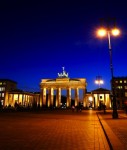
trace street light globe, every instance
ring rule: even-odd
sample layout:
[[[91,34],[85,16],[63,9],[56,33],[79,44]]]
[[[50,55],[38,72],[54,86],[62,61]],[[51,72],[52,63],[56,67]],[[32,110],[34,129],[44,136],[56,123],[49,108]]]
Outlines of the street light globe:
[[[103,81],[101,76],[97,76],[95,81],[96,82],[94,83],[99,85],[99,89],[101,85],[104,84],[104,81]]]
[[[120,34],[120,30],[116,28],[113,28],[115,29],[111,29],[113,30],[111,31],[113,36],[118,36]]]
[[[95,80],[95,84],[99,84],[99,81],[97,80]]]
[[[98,28],[97,35],[101,37],[102,37],[106,35],[106,30],[104,28],[100,28],[99,30]]]
[[[98,85],[103,84],[104,84],[104,81],[100,79],[96,79],[95,82],[95,84],[100,84]]]
[[[104,81],[102,80],[100,80],[100,84],[104,84]]]

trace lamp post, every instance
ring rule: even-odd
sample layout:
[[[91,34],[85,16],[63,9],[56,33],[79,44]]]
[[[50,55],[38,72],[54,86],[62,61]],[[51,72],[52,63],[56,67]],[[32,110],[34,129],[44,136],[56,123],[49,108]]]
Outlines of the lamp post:
[[[110,29],[111,28],[105,29],[106,28],[102,28],[97,31],[98,36],[102,37],[107,35],[108,39],[108,46],[110,57],[110,62],[111,76],[111,85],[112,95],[113,107],[113,111],[112,115],[113,119],[117,119],[118,117],[117,108],[116,101],[115,90],[113,85],[114,81],[113,67],[112,60],[112,54],[111,39],[111,35],[116,36],[118,36],[120,34],[120,30],[116,28]]]

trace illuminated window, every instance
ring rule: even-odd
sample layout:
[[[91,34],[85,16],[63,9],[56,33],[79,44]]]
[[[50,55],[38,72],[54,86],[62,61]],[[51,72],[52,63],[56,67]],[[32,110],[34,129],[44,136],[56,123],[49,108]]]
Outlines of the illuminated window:
[[[122,80],[120,80],[120,83],[122,83]]]
[[[2,82],[0,82],[0,85],[2,85]]]
[[[2,97],[4,97],[4,93],[0,93],[2,94]]]
[[[125,81],[124,79],[124,83],[127,83],[126,79]]]
[[[5,87],[0,87],[0,91],[5,91]]]
[[[127,86],[123,87],[126,89],[127,89]]]
[[[118,83],[117,79],[115,82]]]
[[[124,88],[121,86],[116,87],[119,89],[120,89]]]

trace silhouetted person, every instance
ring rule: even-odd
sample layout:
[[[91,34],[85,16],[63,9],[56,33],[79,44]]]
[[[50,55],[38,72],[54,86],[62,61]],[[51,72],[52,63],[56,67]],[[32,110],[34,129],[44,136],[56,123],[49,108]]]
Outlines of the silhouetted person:
[[[73,113],[75,108],[73,105],[72,108]]]

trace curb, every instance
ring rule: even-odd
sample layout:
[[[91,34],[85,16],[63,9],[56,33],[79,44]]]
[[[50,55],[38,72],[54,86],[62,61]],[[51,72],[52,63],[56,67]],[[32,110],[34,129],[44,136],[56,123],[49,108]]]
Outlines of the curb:
[[[126,148],[124,146],[119,139],[115,134],[107,123],[98,112],[97,114],[98,118],[103,130],[105,135],[110,148],[110,150],[114,150],[112,149],[116,150],[117,149],[118,150],[122,150]]]
[[[101,121],[99,117],[98,113],[96,113],[100,123],[105,135],[107,141],[110,148],[110,150],[113,150],[113,147],[111,143],[107,134]]]

